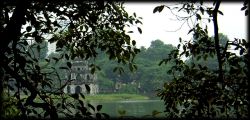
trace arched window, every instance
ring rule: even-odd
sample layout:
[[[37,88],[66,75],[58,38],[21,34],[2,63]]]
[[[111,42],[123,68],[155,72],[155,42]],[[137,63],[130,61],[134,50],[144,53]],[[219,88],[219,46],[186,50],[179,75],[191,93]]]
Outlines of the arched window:
[[[77,80],[80,82],[81,81],[81,77],[80,74],[77,74],[76,79]]]
[[[87,81],[90,81],[90,77],[91,76],[87,75]]]
[[[76,74],[75,73],[71,73],[71,80],[75,80],[76,78]]]
[[[75,91],[76,94],[78,94],[82,92],[82,88],[80,86],[76,86]]]
[[[69,86],[67,86],[67,93],[71,93],[71,87]]]

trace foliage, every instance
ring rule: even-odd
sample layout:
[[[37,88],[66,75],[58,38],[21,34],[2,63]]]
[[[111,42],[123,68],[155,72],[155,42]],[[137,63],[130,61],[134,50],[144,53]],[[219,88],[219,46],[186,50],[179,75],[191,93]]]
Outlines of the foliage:
[[[3,97],[3,108],[5,108],[4,112],[3,110],[4,113],[3,113],[6,117],[7,118],[11,118],[16,116],[20,114],[20,112],[15,105],[17,101],[14,97],[10,97],[6,95],[8,94],[4,94]]]
[[[48,49],[48,42],[46,41],[44,41],[40,43],[36,43],[36,42],[31,44],[31,45],[28,46],[27,51],[28,49],[28,54],[32,55],[32,58],[38,58],[39,60],[43,60],[47,57]]]
[[[174,75],[173,81],[169,83],[164,83],[164,88],[158,90],[158,94],[165,103],[165,112],[168,117],[183,117],[194,118],[198,117],[219,118],[245,118],[249,116],[248,108],[249,102],[247,97],[248,89],[248,79],[249,69],[246,67],[249,66],[249,53],[247,53],[247,49],[249,49],[249,43],[243,39],[228,40],[221,44],[220,43],[223,39],[223,35],[218,33],[217,14],[223,15],[222,11],[219,10],[220,2],[222,1],[215,1],[212,7],[206,7],[203,1],[193,1],[190,3],[184,3],[179,6],[159,6],[154,9],[154,12],[160,12],[166,7],[172,11],[179,12],[179,11],[187,13],[188,17],[175,16],[181,20],[187,21],[192,19],[196,20],[193,28],[188,33],[193,33],[193,40],[183,41],[180,37],[180,44],[178,45],[178,49],[173,50],[167,57],[160,62],[160,64],[174,64],[172,68],[168,73]],[[212,38],[208,36],[207,27],[200,26],[200,22],[203,20],[202,16],[209,16],[208,21],[213,20],[215,36]],[[217,64],[216,69],[209,69],[209,66],[197,61],[201,60],[203,61],[210,60],[215,56]],[[184,56],[189,59],[188,63],[182,59]],[[235,48],[235,52],[229,51],[229,48]],[[245,2],[243,6],[246,6]]]
[[[205,66],[210,70],[216,70],[218,65],[218,63],[215,55],[213,54],[209,54],[209,55],[205,53],[205,55],[204,56],[200,55],[197,55],[195,56],[191,54],[187,60],[185,62],[190,65],[192,65],[192,63],[196,63],[198,65],[199,64],[203,66]],[[226,46],[227,42],[229,42],[229,40],[227,36],[221,33],[219,33],[220,39],[220,41],[219,41],[221,45],[221,47]],[[213,40],[214,36],[208,38],[211,40],[212,44],[215,44],[213,43],[214,39]],[[228,67],[226,63],[225,64],[225,68],[226,70],[229,66]],[[196,44],[200,46],[203,44],[201,43]],[[228,49],[230,49],[230,46],[228,46]],[[199,42],[199,41],[194,40],[194,41]],[[205,44],[202,46],[206,46]],[[196,51],[199,52],[199,50]],[[203,56],[203,60],[202,58]],[[199,66],[195,66],[197,67]]]
[[[61,106],[63,111],[60,111],[66,115],[66,118],[75,118],[79,119],[80,118],[89,119],[94,118],[98,119],[105,118],[106,120],[110,116],[105,113],[100,112],[101,108],[102,110],[102,105],[98,105],[94,106],[89,103],[85,101],[85,97],[81,92],[79,96],[79,94],[73,94],[70,96],[74,98],[74,100],[72,101],[70,101],[65,104],[66,105],[58,103],[57,105],[60,109]],[[71,104],[73,103],[78,103],[76,104]],[[66,107],[69,106],[68,108]]]
[[[66,65],[60,68],[63,70],[70,70],[71,65],[70,60],[79,57],[85,59],[93,58],[97,56],[96,50],[99,49],[105,52],[111,60],[116,60],[119,62],[133,64],[133,58],[139,51],[135,46],[135,41],[130,39],[123,27],[140,24],[140,19],[135,16],[131,16],[125,11],[122,3],[118,3],[99,1],[88,2],[82,1],[71,1],[63,0],[59,2],[46,0],[42,1],[28,0],[3,0],[0,4],[0,34],[2,42],[0,45],[0,71],[1,77],[0,81],[1,105],[1,118],[6,116],[6,114],[2,114],[5,109],[3,105],[11,101],[3,101],[2,97],[6,90],[13,88],[9,95],[17,100],[13,105],[17,108],[20,113],[17,117],[27,118],[29,116],[34,115],[35,117],[56,119],[61,113],[65,116],[91,116],[90,112],[86,111],[87,107],[82,105],[82,101],[77,100],[77,95],[72,95],[79,103],[81,107],[72,107],[81,111],[74,114],[63,113],[61,109],[66,109],[73,104],[67,101],[62,90],[66,84],[54,85],[54,80],[59,80],[59,84],[61,78],[58,73],[55,64],[61,59],[65,60]],[[39,57],[28,50],[29,46],[29,40],[35,41],[38,54],[42,49],[41,44],[47,40],[51,43],[56,42],[57,47],[57,51],[61,51],[58,57],[54,56],[41,60],[39,59],[44,58],[44,54]],[[94,112],[101,110],[100,106],[95,107],[88,105]],[[55,103],[57,98],[52,95],[60,96],[61,103]],[[100,118],[103,114],[96,113],[94,117]],[[93,73],[98,66],[93,65],[92,69]],[[21,98],[22,94],[28,96],[27,98]],[[142,30],[138,27],[140,34]]]
[[[159,86],[163,84],[164,82],[169,81],[172,79],[172,75],[170,75],[166,74],[166,71],[171,68],[171,65],[159,66],[158,65],[159,61],[172,50],[175,48],[173,46],[168,44],[164,44],[161,40],[153,40],[149,48],[140,47],[141,52],[137,54],[134,60],[137,66],[137,70],[130,72],[129,66],[128,66],[121,64],[116,63],[113,61],[109,61],[107,55],[106,57],[104,53],[100,52],[99,56],[95,59],[95,64],[99,65],[102,69],[101,70],[97,72],[99,83],[99,87],[104,89],[103,90],[105,91],[105,89],[110,91],[110,92],[115,90],[115,86],[118,82],[122,84],[125,84],[116,92],[123,93],[139,93],[141,94],[145,92],[146,93],[151,94],[155,92],[159,87]],[[115,66],[124,67],[125,67],[121,72],[121,74],[116,74],[120,72],[118,68],[113,69],[117,71],[113,72],[109,69],[111,68],[115,68]]]

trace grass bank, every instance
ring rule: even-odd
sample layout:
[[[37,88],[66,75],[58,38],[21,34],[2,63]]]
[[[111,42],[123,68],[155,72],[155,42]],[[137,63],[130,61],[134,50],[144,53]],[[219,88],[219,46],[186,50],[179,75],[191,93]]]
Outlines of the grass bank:
[[[141,95],[135,94],[99,94],[95,95],[85,95],[86,99],[89,100],[106,100],[108,101],[111,100],[113,101],[118,100],[116,101],[121,100],[145,100],[149,99],[149,97]]]
[[[86,100],[105,100],[109,101],[109,100],[113,101],[128,100],[145,100],[152,99],[152,98],[146,95],[135,94],[123,93],[115,93],[111,94],[100,94],[92,95],[84,94]],[[51,96],[54,100],[58,99],[57,100],[61,99],[61,97],[56,95],[51,95]],[[43,101],[38,97],[36,97],[34,101],[39,102]],[[67,94],[65,94],[65,97],[69,98],[67,99],[69,100],[73,100],[73,98],[72,98]],[[21,97],[23,99],[25,99],[29,96],[22,94]],[[81,96],[80,99],[82,99]]]

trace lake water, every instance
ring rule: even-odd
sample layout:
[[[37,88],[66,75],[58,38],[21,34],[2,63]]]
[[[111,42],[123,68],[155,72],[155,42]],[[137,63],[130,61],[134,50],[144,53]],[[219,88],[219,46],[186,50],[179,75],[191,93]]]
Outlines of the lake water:
[[[160,100],[128,100],[124,101],[93,101],[89,102],[92,103],[94,105],[99,105],[97,104],[103,105],[101,112],[107,113],[110,117],[114,117],[116,118],[121,116],[122,111],[126,111],[124,116],[134,117],[138,118],[145,117],[152,117],[152,112],[156,110],[157,111],[163,113],[157,114],[156,118],[157,117],[164,117],[164,112],[163,114],[164,108],[164,102]],[[120,110],[120,114],[119,112]]]

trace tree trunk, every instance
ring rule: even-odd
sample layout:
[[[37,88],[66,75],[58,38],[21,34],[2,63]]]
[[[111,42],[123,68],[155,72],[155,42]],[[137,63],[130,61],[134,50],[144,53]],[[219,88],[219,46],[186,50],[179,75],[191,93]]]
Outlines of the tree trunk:
[[[217,58],[219,66],[219,74],[218,78],[219,82],[222,82],[223,84],[223,74],[222,63],[223,65],[222,61],[222,57],[220,52],[219,37],[219,31],[217,17],[218,10],[221,2],[220,0],[218,1],[216,1],[215,7],[213,11],[213,16],[214,32],[215,48],[216,50]]]

